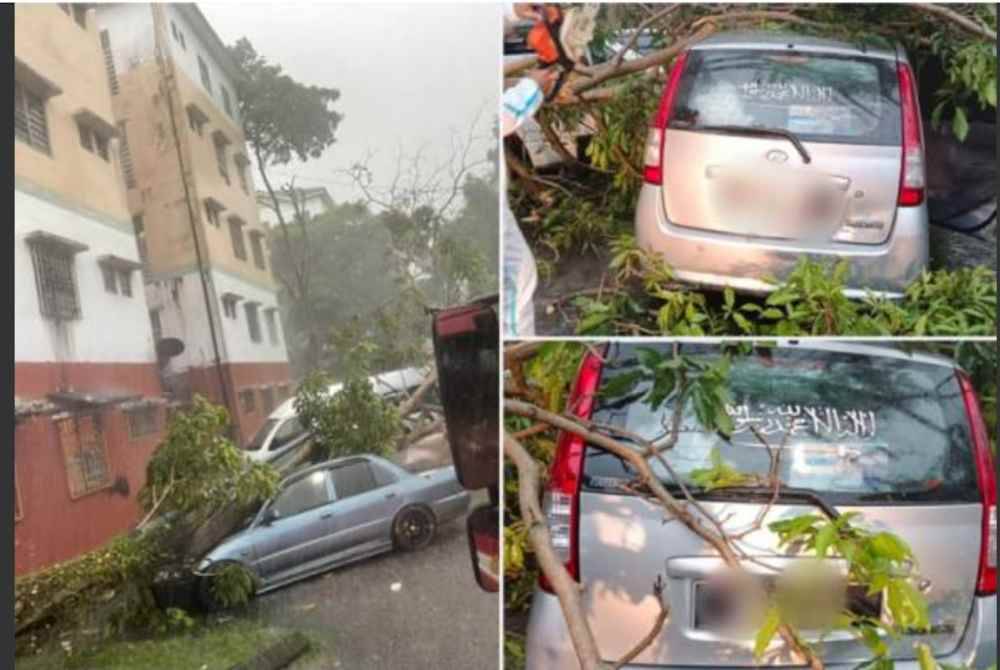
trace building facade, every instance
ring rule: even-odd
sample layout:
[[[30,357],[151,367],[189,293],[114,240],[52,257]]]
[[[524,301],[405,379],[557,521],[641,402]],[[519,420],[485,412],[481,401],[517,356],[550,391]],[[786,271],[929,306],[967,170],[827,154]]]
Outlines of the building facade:
[[[299,211],[307,221],[320,216],[333,209],[333,201],[325,187],[315,187],[311,188],[295,188],[293,192],[283,190],[276,192],[274,199],[265,191],[258,191],[257,196],[261,220],[267,227],[274,227],[279,225],[279,219],[275,210],[274,200],[278,202],[278,207],[286,224],[293,224]]]
[[[288,359],[279,317],[276,287],[269,267],[266,228],[259,220],[256,197],[236,97],[236,84],[240,73],[217,35],[194,4],[114,4],[98,6],[97,19],[116,128],[120,132],[128,208],[139,240],[150,323],[162,357],[167,387],[182,398],[198,392],[229,409],[238,442],[246,443],[260,427],[273,406],[291,393]]]
[[[162,392],[135,234],[123,184],[125,167],[94,10],[80,5],[16,5],[15,11],[14,151],[15,155],[14,268],[15,334],[15,573],[31,572],[98,546],[135,524],[140,511],[135,496],[144,483],[145,465],[163,435],[167,404]]]

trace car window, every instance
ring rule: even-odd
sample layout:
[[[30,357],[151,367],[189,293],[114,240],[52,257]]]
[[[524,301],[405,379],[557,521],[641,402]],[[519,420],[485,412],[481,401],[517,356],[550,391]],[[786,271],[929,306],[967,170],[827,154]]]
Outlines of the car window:
[[[371,462],[370,466],[374,479],[376,487],[382,487],[398,482],[398,474],[388,466],[381,463]]]
[[[768,449],[754,433],[760,434],[773,449],[782,449],[781,477],[785,485],[814,489],[831,494],[831,499],[847,503],[864,496],[906,493],[906,500],[974,501],[977,489],[968,423],[955,371],[950,367],[905,359],[825,351],[778,348],[733,358],[726,409],[736,428],[729,439],[704,431],[697,423],[692,405],[687,405],[677,444],[664,455],[674,472],[687,481],[694,470],[712,467],[712,451],[742,473],[766,476],[770,465]],[[601,400],[594,413],[595,422],[616,425],[652,441],[666,437],[673,403],[653,410],[638,398],[644,387],[626,398]],[[593,448],[586,459],[585,475],[599,483],[634,476],[619,460]],[[634,348],[622,346],[604,370],[602,384],[638,365]],[[685,347],[685,352],[708,361],[717,355],[698,347]],[[667,483],[676,483],[659,463],[654,468]]]
[[[880,59],[797,52],[732,49],[690,51],[679,87],[671,124],[672,129],[715,125],[758,126],[788,130],[806,141],[882,145],[899,145],[901,141],[901,117],[897,76],[893,62]]]
[[[328,474],[324,471],[317,471],[288,485],[278,496],[272,506],[278,513],[281,518],[286,518],[326,504],[330,501],[327,480]]]
[[[377,488],[375,477],[368,462],[364,461],[360,461],[334,468],[332,472],[335,490],[338,499],[343,499],[364,493]]]
[[[291,417],[283,422],[276,432],[270,446],[271,450],[279,449],[300,436],[304,430],[298,417]]]

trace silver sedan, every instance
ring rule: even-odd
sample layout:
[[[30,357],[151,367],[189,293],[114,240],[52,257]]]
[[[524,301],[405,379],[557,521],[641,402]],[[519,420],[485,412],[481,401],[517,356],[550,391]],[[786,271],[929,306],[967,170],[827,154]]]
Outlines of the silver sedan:
[[[254,576],[259,594],[336,567],[395,549],[412,550],[423,548],[431,542],[438,525],[459,518],[468,510],[469,494],[462,489],[451,466],[414,474],[380,457],[365,455],[331,460],[296,473],[281,483],[278,494],[263,506],[245,529],[225,540],[205,557],[196,572],[203,576],[213,574],[227,564],[240,564]],[[200,593],[206,606],[214,608],[209,588],[201,588]]]

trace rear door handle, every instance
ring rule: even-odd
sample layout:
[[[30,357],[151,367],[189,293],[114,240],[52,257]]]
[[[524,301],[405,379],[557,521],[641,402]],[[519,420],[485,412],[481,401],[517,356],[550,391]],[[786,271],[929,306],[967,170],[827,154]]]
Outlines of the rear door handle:
[[[330,512],[322,514],[320,518],[326,520],[324,519],[328,519],[332,517],[332,512]]]
[[[387,499],[387,500],[395,498],[397,494],[395,493],[389,493],[385,494],[385,499]]]

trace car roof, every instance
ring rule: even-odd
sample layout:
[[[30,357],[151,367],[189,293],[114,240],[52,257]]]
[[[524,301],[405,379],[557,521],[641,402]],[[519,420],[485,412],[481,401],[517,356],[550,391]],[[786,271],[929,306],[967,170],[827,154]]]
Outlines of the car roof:
[[[373,454],[353,454],[355,455],[344,456],[336,458],[310,466],[310,467],[295,471],[282,480],[282,485],[307,476],[316,471],[322,470],[337,466],[361,461],[378,463],[382,464],[387,463],[392,464],[389,461]]]
[[[796,50],[869,57],[895,60],[898,56],[905,61],[905,56],[894,48],[888,48],[868,42],[850,42],[786,32],[754,31],[733,31],[715,34],[693,45],[691,50],[703,50],[729,48],[756,49],[771,49],[782,47]]]

